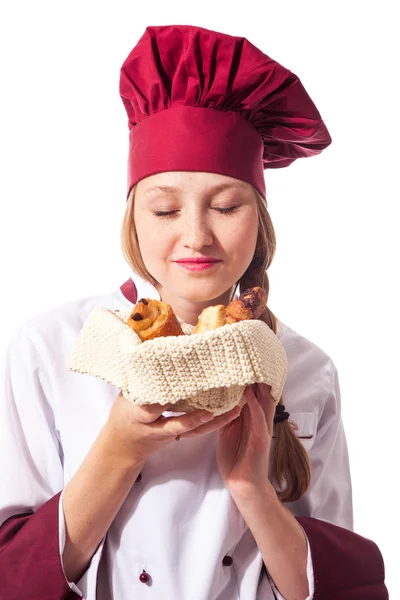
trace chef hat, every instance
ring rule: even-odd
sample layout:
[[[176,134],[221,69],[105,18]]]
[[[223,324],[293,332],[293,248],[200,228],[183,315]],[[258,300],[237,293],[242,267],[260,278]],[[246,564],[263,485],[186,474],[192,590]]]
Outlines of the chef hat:
[[[133,185],[143,178],[164,171],[202,171],[226,175],[251,183],[265,199],[265,183],[263,169],[286,167],[298,158],[317,155],[331,143],[331,137],[316,107],[297,76],[265,54],[246,39],[193,26],[149,26],[120,68],[120,94],[128,115],[130,133],[128,167],[128,195]]]

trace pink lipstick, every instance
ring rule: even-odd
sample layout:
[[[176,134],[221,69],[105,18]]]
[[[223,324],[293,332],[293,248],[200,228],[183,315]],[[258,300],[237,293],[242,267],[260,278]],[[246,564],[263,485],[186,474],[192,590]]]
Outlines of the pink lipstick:
[[[221,261],[219,259],[204,257],[189,257],[187,258],[183,258],[176,261],[179,265],[187,270],[194,271],[200,271],[211,268]]]

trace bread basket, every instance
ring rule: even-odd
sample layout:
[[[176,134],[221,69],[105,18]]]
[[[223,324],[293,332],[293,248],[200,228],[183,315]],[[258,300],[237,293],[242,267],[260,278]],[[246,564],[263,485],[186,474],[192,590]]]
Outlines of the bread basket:
[[[67,364],[68,370],[98,377],[120,389],[128,400],[138,405],[157,403],[164,405],[169,404],[170,412],[189,412],[196,409],[211,410],[216,416],[228,411],[238,404],[243,404],[243,391],[246,386],[256,382],[263,382],[271,386],[271,393],[277,404],[281,397],[287,374],[287,358],[284,348],[267,324],[259,320],[247,320],[222,326],[214,330],[192,335],[193,326],[185,323],[178,318],[185,335],[161,337],[143,342],[126,322],[131,311],[114,311],[101,307],[95,307],[89,315],[81,330]]]

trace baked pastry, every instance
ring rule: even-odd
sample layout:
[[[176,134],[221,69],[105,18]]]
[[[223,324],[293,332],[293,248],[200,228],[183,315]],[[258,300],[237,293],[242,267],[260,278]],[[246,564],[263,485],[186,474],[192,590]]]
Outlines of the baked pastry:
[[[256,319],[262,314],[267,302],[267,292],[262,288],[257,286],[246,290],[240,295],[238,299],[231,302],[226,306],[222,305],[211,306],[204,309],[199,316],[198,321],[192,333],[202,333],[229,324],[245,320]]]
[[[127,322],[129,316],[140,311],[129,309],[117,312],[97,305],[86,319],[67,364],[69,370],[100,378],[122,390],[126,399],[140,406],[155,404],[169,405],[170,412],[190,412],[201,408],[220,415],[243,403],[243,393],[245,386],[258,382],[263,382],[271,386],[271,394],[277,404],[281,398],[287,372],[287,358],[284,348],[275,334],[266,323],[258,319],[239,320],[234,326],[221,326],[203,335],[191,335],[194,327],[177,318],[185,335],[161,335],[162,328],[157,329],[160,336],[143,343],[140,337]],[[145,319],[138,319],[135,324]]]
[[[240,295],[238,300],[234,300],[228,304],[225,310],[226,320],[226,325],[244,320],[253,319],[258,319],[262,313],[266,305],[268,297],[267,293],[260,285],[246,290]]]
[[[127,320],[127,324],[132,328],[142,341],[151,340],[158,337],[174,336],[185,335],[170,305],[164,302],[155,299],[143,298],[137,302]]]
[[[201,333],[211,330],[217,329],[217,328],[226,324],[225,307],[224,305],[214,305],[216,306],[211,306],[204,309],[199,316],[198,321],[193,331],[192,330],[192,334]]]

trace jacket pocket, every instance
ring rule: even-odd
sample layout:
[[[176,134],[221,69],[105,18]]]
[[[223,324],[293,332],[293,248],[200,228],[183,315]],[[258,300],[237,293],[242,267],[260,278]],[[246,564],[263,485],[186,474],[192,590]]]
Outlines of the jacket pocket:
[[[290,414],[289,421],[297,424],[298,428],[295,432],[296,435],[300,440],[307,451],[310,450],[314,443],[317,429],[317,414],[313,412],[296,412],[298,413],[291,412]],[[275,431],[272,437],[275,438]]]

